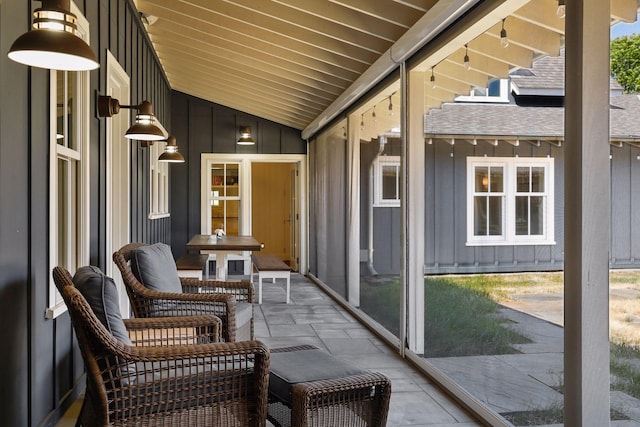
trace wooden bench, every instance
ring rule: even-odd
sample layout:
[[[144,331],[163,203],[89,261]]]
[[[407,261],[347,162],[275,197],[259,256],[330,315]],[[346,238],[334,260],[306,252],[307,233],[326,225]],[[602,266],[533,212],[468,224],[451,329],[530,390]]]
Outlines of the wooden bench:
[[[251,273],[251,282],[253,283],[254,268],[258,274],[258,303],[262,304],[262,280],[265,279],[271,278],[273,283],[275,283],[277,278],[282,278],[286,279],[286,303],[290,303],[290,269],[288,265],[283,262],[280,258],[274,255],[266,254],[253,254],[251,258],[253,266]]]
[[[185,253],[176,260],[176,265],[179,277],[194,278],[201,280],[203,279],[202,272],[208,260],[208,255],[202,254]]]

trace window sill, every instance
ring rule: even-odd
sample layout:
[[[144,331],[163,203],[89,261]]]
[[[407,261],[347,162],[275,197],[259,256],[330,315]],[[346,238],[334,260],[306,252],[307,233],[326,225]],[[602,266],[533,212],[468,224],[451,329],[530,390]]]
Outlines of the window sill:
[[[467,242],[464,244],[468,247],[498,246],[535,246],[552,245],[556,245],[556,242],[552,240],[542,240],[538,241],[498,241],[476,242]]]
[[[147,216],[149,220],[153,220],[170,217],[170,213],[151,213]]]
[[[51,320],[66,312],[67,312],[67,308],[65,304],[61,303],[57,305],[52,307],[48,307],[45,312],[45,318]]]

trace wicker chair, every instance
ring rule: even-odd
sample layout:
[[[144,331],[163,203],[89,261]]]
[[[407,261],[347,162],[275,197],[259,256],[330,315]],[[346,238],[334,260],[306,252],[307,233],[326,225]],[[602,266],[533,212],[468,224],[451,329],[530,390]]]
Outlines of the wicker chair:
[[[135,317],[176,316],[207,314],[212,314],[220,318],[223,323],[222,336],[225,341],[254,340],[254,316],[253,311],[254,291],[253,284],[249,282],[228,282],[179,277],[182,287],[182,293],[170,293],[151,290],[143,285],[132,272],[130,262],[134,250],[147,244],[135,242],[125,245],[113,254],[113,260],[120,270]]]
[[[198,316],[144,319],[125,319],[124,323],[133,339],[131,347],[117,340],[98,318],[85,298],[75,286],[68,271],[58,266],[53,271],[54,280],[68,308],[87,370],[87,389],[77,426],[135,425],[208,426],[266,426],[269,361],[269,351],[260,341],[209,343],[218,335],[219,320],[212,316]]]

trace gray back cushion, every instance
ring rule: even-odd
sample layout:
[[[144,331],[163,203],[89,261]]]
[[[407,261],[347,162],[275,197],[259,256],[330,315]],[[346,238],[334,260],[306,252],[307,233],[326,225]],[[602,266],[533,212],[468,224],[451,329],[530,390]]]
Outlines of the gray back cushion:
[[[78,269],[73,278],[73,282],[75,286],[87,301],[96,316],[107,329],[116,339],[124,344],[131,346],[132,344],[124,324],[120,311],[118,293],[115,283],[112,278],[105,275],[99,268],[92,266],[85,266]]]
[[[149,289],[164,292],[182,293],[182,288],[176,266],[170,247],[163,243],[156,243],[156,244],[141,246],[132,251],[130,264],[133,273],[140,283]]]

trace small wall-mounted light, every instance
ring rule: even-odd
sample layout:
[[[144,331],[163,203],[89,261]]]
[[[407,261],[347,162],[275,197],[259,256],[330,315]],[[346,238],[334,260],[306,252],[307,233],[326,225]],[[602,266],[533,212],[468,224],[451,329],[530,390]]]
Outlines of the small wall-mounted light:
[[[434,67],[431,67],[431,71],[430,82],[431,88],[435,89],[436,87],[436,81],[434,73]]]
[[[169,136],[167,139],[167,144],[166,144],[164,152],[159,156],[158,161],[160,162],[181,163],[185,162],[185,160],[181,153],[178,152],[178,147],[176,142],[176,138],[173,136]]]
[[[77,35],[77,18],[70,10],[70,0],[41,0],[43,6],[35,10],[32,29],[15,40],[8,53],[8,57],[17,62],[30,66],[49,69],[72,71],[84,71],[96,69],[100,66],[95,54],[89,45]]]
[[[237,141],[238,146],[239,145],[253,145],[256,143],[255,142],[251,135],[251,128],[248,126],[243,126],[239,129],[240,133],[240,137]]]
[[[120,105],[118,100],[109,96],[98,96],[98,115],[101,117],[111,117],[119,112],[121,108],[134,109],[138,111],[133,125],[129,128],[125,134],[125,138],[143,141],[157,141],[166,139],[168,137],[161,128],[156,124],[157,120],[153,114],[153,107],[150,101],[143,101],[137,105]]]

